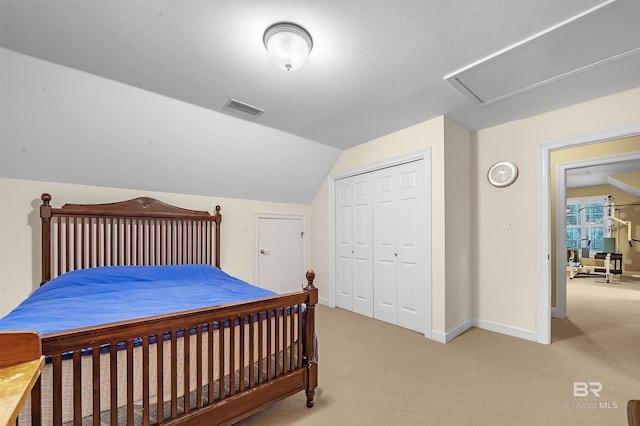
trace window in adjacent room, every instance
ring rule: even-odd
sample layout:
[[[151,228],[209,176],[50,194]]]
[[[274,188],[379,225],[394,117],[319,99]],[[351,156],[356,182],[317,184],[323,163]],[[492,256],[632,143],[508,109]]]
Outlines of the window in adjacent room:
[[[567,248],[576,249],[588,248],[592,257],[597,252],[603,252],[603,238],[605,235],[605,205],[607,196],[604,195],[600,196],[572,198],[567,199],[566,212],[567,216],[566,223]]]

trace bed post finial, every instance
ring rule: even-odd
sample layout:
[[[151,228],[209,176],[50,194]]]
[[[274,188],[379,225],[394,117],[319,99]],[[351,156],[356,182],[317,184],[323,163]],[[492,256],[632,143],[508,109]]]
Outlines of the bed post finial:
[[[305,343],[305,360],[307,368],[307,386],[306,391],[307,403],[307,407],[311,408],[314,404],[314,396],[317,385],[318,376],[316,352],[315,325],[315,306],[318,302],[318,289],[314,286],[313,282],[315,278],[315,272],[312,270],[307,270],[306,277],[308,283],[304,290],[307,291],[307,299],[306,303],[307,307],[306,318]]]
[[[216,204],[215,209],[215,214],[214,221],[216,229],[215,236],[215,261],[214,265],[219,268],[221,268],[220,254],[221,228],[222,216],[220,212],[221,210],[221,206]]]
[[[42,193],[41,198],[43,203],[40,207],[40,214],[42,225],[42,267],[41,265],[42,273],[42,280],[40,286],[51,279],[51,225],[52,209],[50,205],[51,195],[47,193]]]
[[[310,290],[311,288],[315,288],[314,284],[313,284],[315,277],[315,272],[312,270],[308,270],[306,273],[307,283],[307,287],[304,289]]]

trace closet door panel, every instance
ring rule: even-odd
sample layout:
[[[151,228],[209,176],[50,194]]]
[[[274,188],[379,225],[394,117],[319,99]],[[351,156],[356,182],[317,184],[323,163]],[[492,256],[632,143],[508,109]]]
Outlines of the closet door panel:
[[[398,325],[419,332],[424,332],[426,324],[426,272],[425,243],[424,239],[425,231],[425,226],[424,214],[426,207],[424,167],[422,162],[415,162],[402,165],[398,167],[397,238],[398,266]]]
[[[372,174],[374,185],[373,236],[374,240],[374,317],[397,325],[397,270],[396,263],[397,259],[396,242],[396,179],[394,167],[377,171]]]
[[[353,262],[354,253],[353,246],[353,191],[351,179],[344,179],[336,182],[335,195],[335,203],[336,213],[335,217],[336,243],[336,306],[353,311],[353,273],[354,275]]]
[[[366,175],[360,175],[353,178],[354,197],[353,201],[354,207],[353,229],[354,235],[353,251],[354,273],[353,280],[354,286],[353,311],[357,313],[371,317],[373,314],[373,281],[372,276],[373,270],[372,257],[373,253],[372,238],[372,197],[371,190],[372,186],[370,177]]]
[[[376,269],[374,275],[379,284],[374,290],[376,303],[374,306],[374,318],[388,322],[396,325],[398,320],[397,295],[397,273],[395,261],[389,261],[381,260],[376,265]]]
[[[352,284],[353,271],[351,258],[340,257],[338,260],[337,269],[337,274],[338,276],[336,304],[339,307],[350,310],[353,310],[352,291],[353,282]]]

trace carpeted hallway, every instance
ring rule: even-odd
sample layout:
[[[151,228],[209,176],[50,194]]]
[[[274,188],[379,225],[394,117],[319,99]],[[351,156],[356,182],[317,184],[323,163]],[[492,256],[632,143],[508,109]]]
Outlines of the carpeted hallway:
[[[317,329],[320,342],[319,383],[313,409],[307,409],[303,392],[243,421],[243,425],[508,425],[626,425],[626,404],[629,399],[640,398],[640,280],[624,278],[613,284],[598,283],[593,279],[575,279],[568,282],[568,318],[552,322],[552,344],[548,346],[474,328],[445,345],[428,340],[416,333],[342,310],[319,306],[317,313]],[[589,391],[599,389],[599,384],[578,385],[574,398],[574,382],[598,382],[603,386],[598,397]]]

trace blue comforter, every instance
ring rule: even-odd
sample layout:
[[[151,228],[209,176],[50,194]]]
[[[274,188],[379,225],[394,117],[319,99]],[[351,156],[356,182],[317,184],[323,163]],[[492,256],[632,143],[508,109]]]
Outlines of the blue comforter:
[[[113,266],[71,271],[46,283],[0,321],[0,330],[36,330],[43,334],[131,319],[235,302],[275,295],[272,291],[253,286],[229,275],[215,267],[206,265],[180,265],[176,266]]]

